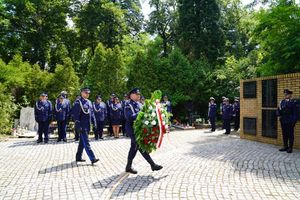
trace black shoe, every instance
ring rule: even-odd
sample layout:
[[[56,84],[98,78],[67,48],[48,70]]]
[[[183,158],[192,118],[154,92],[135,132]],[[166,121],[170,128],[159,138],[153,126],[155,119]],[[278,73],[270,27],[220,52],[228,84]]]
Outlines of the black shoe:
[[[289,149],[286,147],[279,149],[279,151],[287,151]]]
[[[67,141],[66,137],[64,140],[63,138],[63,142],[67,142]]]
[[[60,142],[61,140],[62,139],[58,139],[57,142]]]
[[[158,171],[162,169],[163,167],[159,165],[156,164],[151,166],[152,171]]]
[[[226,132],[223,134],[227,135],[231,134]]]
[[[48,143],[48,140],[45,140],[44,143]]]
[[[87,160],[81,159],[76,159],[76,162],[85,162]]]
[[[131,168],[126,168],[126,170],[125,171],[132,174],[136,174],[139,173],[135,170]]]
[[[39,139],[38,138],[37,143],[40,143],[44,141]]]
[[[104,138],[102,137],[98,138],[101,140],[104,140]]]
[[[287,151],[287,153],[292,153],[293,152],[292,148],[289,148]]]
[[[97,162],[99,161],[99,159],[95,159],[91,161],[92,165]]]
[[[211,132],[215,132],[215,130],[211,130]]]

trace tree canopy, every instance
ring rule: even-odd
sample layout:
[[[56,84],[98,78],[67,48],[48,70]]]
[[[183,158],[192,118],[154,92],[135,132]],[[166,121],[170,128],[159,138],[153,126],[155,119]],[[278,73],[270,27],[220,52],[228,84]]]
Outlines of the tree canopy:
[[[90,86],[93,96],[100,94],[106,99],[112,91],[123,96],[131,87],[140,87],[147,98],[154,90],[159,89],[170,98],[174,107],[174,116],[184,120],[192,113],[196,112],[205,118],[207,111],[207,102],[210,96],[214,96],[218,101],[222,95],[231,98],[239,95],[239,80],[260,76],[300,72],[300,6],[292,0],[271,0],[259,2],[265,6],[259,7],[255,0],[250,5],[243,5],[242,0],[150,0],[151,12],[147,18],[143,16],[141,3],[144,1],[133,0],[0,0],[0,92],[1,114],[6,120],[0,122],[0,130],[10,130],[13,116],[17,113],[20,106],[33,105],[41,91],[49,92],[50,99],[54,100],[62,90],[67,90],[72,100],[76,97],[81,86]]]

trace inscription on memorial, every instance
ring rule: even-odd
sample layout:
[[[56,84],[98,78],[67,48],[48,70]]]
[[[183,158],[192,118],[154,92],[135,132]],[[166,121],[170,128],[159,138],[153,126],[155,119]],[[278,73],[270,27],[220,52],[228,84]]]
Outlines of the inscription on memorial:
[[[246,98],[256,98],[256,81],[252,81],[250,82],[244,82],[243,85],[243,97]]]
[[[251,118],[245,117],[243,118],[243,122],[244,132],[245,134],[256,135],[256,118]]]
[[[276,110],[262,110],[262,136],[267,137],[273,138],[277,138],[277,119]]]
[[[270,108],[271,107],[276,108],[277,106],[277,79],[272,79],[268,80],[263,80],[262,83],[262,107],[266,107]]]

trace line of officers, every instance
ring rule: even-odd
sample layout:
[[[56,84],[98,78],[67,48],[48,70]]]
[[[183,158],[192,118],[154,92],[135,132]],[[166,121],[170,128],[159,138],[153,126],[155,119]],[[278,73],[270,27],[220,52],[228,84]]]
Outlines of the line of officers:
[[[223,122],[222,129],[226,130],[224,134],[228,135],[231,131],[231,127],[230,124],[233,119],[234,122],[234,129],[235,131],[239,130],[240,126],[240,107],[239,98],[237,97],[234,98],[234,103],[230,104],[229,98],[227,98],[223,96],[222,98],[222,102],[220,105],[220,114],[222,118]],[[211,130],[213,133],[216,129],[217,106],[215,102],[215,98],[214,97],[210,97],[210,99],[208,107],[208,118],[210,122],[211,126]]]
[[[75,129],[78,134],[79,142],[76,157],[76,162],[86,162],[82,157],[84,148],[92,164],[92,165],[100,160],[95,156],[88,139],[88,134],[90,131],[91,125],[93,125],[95,134],[102,134],[104,123],[106,116],[110,116],[110,123],[114,126],[114,114],[107,115],[108,112],[114,112],[117,104],[115,93],[111,95],[111,99],[107,103],[107,105],[103,102],[101,96],[97,95],[95,102],[91,102],[89,99],[90,92],[89,88],[81,88],[80,95],[75,101],[72,108],[70,102],[67,98],[67,93],[63,91],[59,96],[55,103],[54,114],[58,123],[59,133],[58,141],[62,140],[66,142],[66,124],[71,115],[75,123]],[[134,88],[125,96],[124,94],[124,109],[125,126],[125,130],[131,140],[131,146],[128,155],[126,167],[126,172],[135,174],[138,172],[132,168],[133,160],[135,157],[138,150],[150,165],[153,171],[161,170],[163,167],[155,163],[149,154],[140,150],[136,142],[133,125],[134,122],[143,105],[144,100],[141,96],[140,90],[138,88]],[[37,142],[39,143],[43,141],[43,133],[44,135],[44,142],[47,143],[49,139],[48,136],[49,123],[52,118],[52,103],[48,100],[48,96],[46,93],[42,93],[39,100],[36,102],[35,109],[35,118],[39,125],[38,130],[39,137]],[[169,110],[171,105],[166,95],[161,103],[166,104]]]
[[[77,100],[81,98],[80,96],[77,97],[72,107],[71,103],[67,96],[68,95],[66,91],[62,91],[56,100],[54,106],[52,106],[52,102],[48,100],[48,93],[41,93],[39,99],[35,105],[35,119],[38,124],[38,138],[37,143],[43,142],[48,143],[49,137],[49,125],[53,118],[57,121],[58,135],[57,143],[61,141],[67,142],[66,135],[68,122],[73,119],[74,121],[74,113],[77,112],[75,105]],[[94,136],[96,140],[103,139],[103,130],[105,125],[108,124],[108,131],[110,136],[114,136],[115,138],[119,138],[120,128],[123,136],[127,136],[125,128],[125,124],[126,120],[124,115],[124,111],[126,104],[129,100],[128,94],[124,94],[123,100],[120,100],[115,93],[112,93],[109,100],[107,102],[103,102],[101,95],[97,95],[94,102],[92,102],[92,106],[95,118],[95,124],[93,124],[93,128]],[[167,109],[171,112],[171,103],[168,99],[168,95],[164,95],[162,103],[166,105]],[[144,104],[145,99],[142,95],[140,99],[137,103],[141,108]],[[79,132],[75,128],[75,140],[78,141],[80,137]]]

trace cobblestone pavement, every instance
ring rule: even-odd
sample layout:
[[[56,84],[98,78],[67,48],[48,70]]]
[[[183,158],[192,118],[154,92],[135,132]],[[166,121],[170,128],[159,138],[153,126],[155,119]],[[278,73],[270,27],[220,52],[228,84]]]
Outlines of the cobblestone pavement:
[[[226,199],[237,199],[241,200],[248,199],[285,199],[300,199],[300,150],[295,150],[293,154],[278,151],[278,147],[272,145],[239,139],[237,135],[224,136],[220,130],[212,134],[206,130],[195,130],[191,131],[178,131],[172,132],[165,138],[162,148],[152,154],[153,159],[159,164],[164,166],[163,170],[153,173],[139,153],[134,161],[134,166],[138,171],[138,175],[130,175],[124,172],[130,141],[124,137],[118,140],[108,139],[101,141],[95,141],[91,138],[91,144],[96,156],[100,158],[100,162],[93,166],[89,162],[76,164],[74,160],[78,143],[71,140],[66,143],[57,143],[53,140],[48,144],[36,144],[34,139],[18,139],[0,143],[0,199],[117,199]]]

